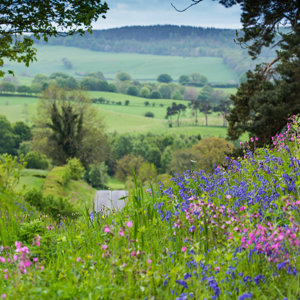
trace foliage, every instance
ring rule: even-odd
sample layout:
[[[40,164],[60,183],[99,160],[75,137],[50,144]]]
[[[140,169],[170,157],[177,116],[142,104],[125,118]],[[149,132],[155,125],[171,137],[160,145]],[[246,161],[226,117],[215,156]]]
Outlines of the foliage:
[[[174,177],[168,185],[154,185],[145,190],[136,183],[123,210],[105,215],[92,211],[75,221],[64,219],[61,225],[44,218],[47,232],[26,243],[14,238],[21,224],[15,221],[14,228],[0,225],[0,234],[2,243],[0,261],[4,279],[0,281],[2,298],[15,299],[39,298],[42,291],[48,298],[135,299],[155,298],[160,299],[266,299],[299,298],[299,158],[299,126],[295,124],[289,126],[289,132],[274,138],[275,149],[260,148],[254,153],[245,148],[245,157],[234,160],[229,159],[226,168],[219,167],[211,174],[189,171],[182,175]],[[38,218],[18,209],[15,218],[27,218],[25,222],[29,224]]]
[[[79,159],[75,157],[76,158],[70,158],[67,160],[67,164],[66,166],[70,175],[70,178],[74,180],[78,180],[82,178],[84,174],[85,170],[81,163]]]
[[[20,177],[20,173],[22,169],[26,166],[26,162],[24,160],[22,154],[19,159],[15,156],[15,157],[10,156],[12,155],[5,154],[1,157],[3,157],[4,161],[0,160],[0,193],[2,189],[3,190],[8,191],[12,191],[19,181]]]
[[[27,191],[24,195],[24,199],[29,203],[35,207],[42,212],[50,215],[55,221],[60,221],[64,218],[70,218],[74,219],[78,217],[78,214],[71,203],[66,199],[62,197],[55,197],[52,195],[43,196],[41,191],[35,189],[31,189],[33,190]]]
[[[209,138],[202,139],[198,144],[193,145],[192,150],[193,157],[193,161],[195,161],[194,166],[195,169],[203,170],[208,173],[213,173],[216,166],[222,165],[225,161],[227,154],[232,152],[234,148],[233,144],[229,142],[222,138],[213,137]]]
[[[89,101],[84,93],[79,91],[75,91],[67,92],[54,86],[50,86],[43,94],[43,98],[40,102],[38,109],[38,116],[35,122],[35,126],[33,134],[33,148],[53,159],[56,164],[65,164],[68,158],[72,158],[77,157],[85,167],[92,163],[102,162],[109,154],[109,150],[102,120],[98,114],[96,109],[89,104]]]
[[[137,173],[140,167],[144,162],[144,158],[139,155],[134,155],[128,154],[124,156],[119,160],[117,162],[115,177],[121,181],[125,181],[127,177],[132,176],[133,172]]]
[[[49,168],[49,165],[48,160],[46,156],[38,152],[34,151],[29,151],[25,156],[24,160],[26,163],[26,168],[34,169],[38,169],[45,170]]]
[[[125,72],[119,72],[118,74],[117,72],[116,78],[117,80],[122,81],[127,81],[131,80],[131,77],[129,73]]]
[[[147,117],[154,118],[154,113],[152,112],[145,112],[144,116]]]
[[[161,74],[157,77],[157,81],[163,83],[169,83],[173,81],[172,77],[168,74],[164,73],[162,74]]]
[[[107,188],[106,185],[108,180],[108,176],[107,174],[108,168],[103,161],[100,165],[90,165],[84,176],[85,179],[92,187],[97,188],[103,189]]]
[[[4,58],[11,61],[24,62],[27,67],[35,58],[35,49],[32,48],[33,40],[31,36],[25,34],[32,33],[35,38],[47,41],[49,36],[66,35],[71,35],[77,32],[82,34],[86,31],[91,32],[92,27],[91,23],[97,20],[99,17],[107,12],[108,8],[107,4],[97,0],[91,0],[83,3],[65,0],[64,1],[38,2],[27,2],[19,1],[2,1],[0,8],[1,15],[1,22],[0,31],[1,39],[0,62],[0,66],[4,65]],[[4,72],[0,70],[0,75],[3,76]]]

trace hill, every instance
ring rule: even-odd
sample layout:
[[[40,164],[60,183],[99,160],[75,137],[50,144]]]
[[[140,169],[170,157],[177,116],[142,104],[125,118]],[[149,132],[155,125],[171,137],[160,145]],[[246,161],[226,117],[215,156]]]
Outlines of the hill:
[[[95,51],[121,53],[131,53],[193,57],[219,57],[226,64],[235,71],[238,76],[254,66],[258,62],[251,61],[247,52],[234,42],[236,35],[236,31],[231,29],[206,28],[187,26],[163,25],[156,25],[152,26],[132,26],[102,30],[94,30],[92,34],[86,34],[83,36],[78,35],[66,37],[61,37],[49,38],[48,45],[57,45],[83,48]],[[261,58],[268,61],[274,54],[274,50],[264,51]],[[41,41],[34,41],[39,44],[45,44]]]

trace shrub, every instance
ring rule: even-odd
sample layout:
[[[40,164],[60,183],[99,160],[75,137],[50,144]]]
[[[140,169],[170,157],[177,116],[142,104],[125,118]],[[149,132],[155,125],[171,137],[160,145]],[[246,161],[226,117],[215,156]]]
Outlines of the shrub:
[[[88,171],[85,174],[85,179],[92,187],[97,188],[106,188],[106,184],[108,176],[107,177],[107,172],[108,168],[103,161],[100,165],[92,165],[90,166]]]
[[[40,211],[46,213],[54,219],[58,221],[65,217],[71,218],[73,219],[78,217],[80,215],[76,211],[71,203],[66,199],[62,197],[55,197],[52,195],[48,195],[44,198],[41,191],[35,188],[30,190],[24,194],[25,201],[34,206]]]
[[[151,91],[150,98],[153,99],[161,99],[162,97],[159,91],[153,91],[152,93]]]
[[[78,158],[72,158],[67,160],[67,166],[70,176],[71,179],[78,180],[82,178],[85,170],[80,161]]]
[[[25,156],[25,160],[27,163],[27,164],[26,168],[37,169],[41,169],[43,170],[48,169],[49,165],[48,160],[46,156],[40,153],[35,151],[30,151],[32,152],[28,152]]]
[[[126,92],[129,96],[130,95],[137,96],[139,92],[136,86],[129,86]]]
[[[20,228],[19,234],[18,235],[21,241],[24,242],[30,243],[37,235],[43,235],[41,234],[45,233],[46,229],[44,222],[43,222],[39,220],[32,220],[34,221],[21,223]]]
[[[154,113],[150,112],[147,112],[143,115],[146,117],[154,118]]]

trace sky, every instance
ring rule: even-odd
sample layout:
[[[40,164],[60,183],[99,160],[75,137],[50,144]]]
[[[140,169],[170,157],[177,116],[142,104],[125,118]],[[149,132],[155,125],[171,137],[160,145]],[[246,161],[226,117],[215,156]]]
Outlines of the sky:
[[[163,25],[167,24],[178,25],[187,25],[199,27],[232,28],[241,28],[240,17],[240,8],[236,6],[227,9],[216,1],[208,0],[204,0],[199,4],[192,7],[188,10],[184,12],[178,12],[171,6],[171,2],[179,9],[183,9],[193,1],[189,0],[108,0],[106,1],[110,9],[106,15],[106,19],[99,18],[99,20],[92,26],[96,29],[103,29],[134,25],[154,25],[158,24]]]

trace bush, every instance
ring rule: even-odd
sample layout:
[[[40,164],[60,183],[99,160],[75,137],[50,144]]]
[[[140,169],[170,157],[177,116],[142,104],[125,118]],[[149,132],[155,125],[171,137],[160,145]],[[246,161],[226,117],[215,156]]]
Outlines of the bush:
[[[153,99],[161,99],[162,97],[159,91],[153,91],[152,93],[151,91],[150,98]]]
[[[19,234],[18,235],[20,239],[22,242],[31,243],[34,238],[38,235],[42,235],[46,230],[46,228],[45,223],[39,220],[32,220],[34,221],[21,223],[20,228]]]
[[[108,178],[107,173],[108,168],[103,161],[99,166],[95,165],[91,165],[89,168],[89,169],[85,174],[85,179],[92,187],[97,188],[106,188],[106,183]]]
[[[58,221],[66,217],[74,219],[79,216],[78,212],[74,209],[73,205],[66,199],[62,197],[54,197],[53,195],[49,195],[43,198],[42,192],[35,188],[23,194],[25,201],[34,206],[40,211],[46,213],[54,219]]]
[[[146,117],[154,118],[154,113],[150,112],[147,112],[143,115]]]
[[[137,96],[139,92],[136,86],[129,86],[126,93],[129,95],[136,96]]]
[[[163,73],[165,74],[160,74],[157,79],[158,82],[167,83],[169,83],[173,81],[172,77],[168,74],[167,74]]]
[[[49,165],[47,157],[39,152],[31,151],[32,152],[28,152],[25,156],[25,162],[27,162],[26,168],[36,169],[40,169],[44,170],[49,168]]]
[[[82,178],[85,170],[80,161],[78,158],[72,158],[67,160],[67,166],[70,176],[70,178],[74,180],[78,180]]]

